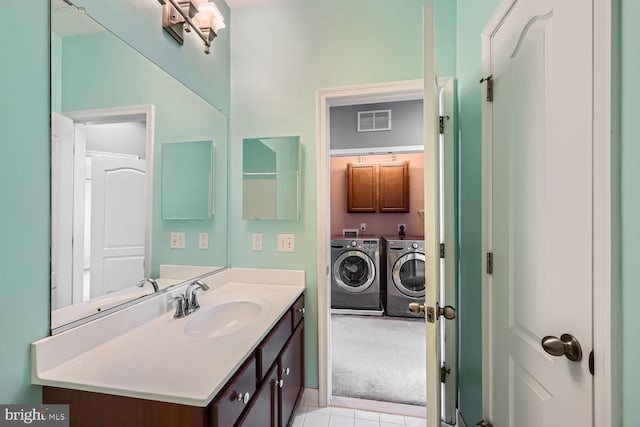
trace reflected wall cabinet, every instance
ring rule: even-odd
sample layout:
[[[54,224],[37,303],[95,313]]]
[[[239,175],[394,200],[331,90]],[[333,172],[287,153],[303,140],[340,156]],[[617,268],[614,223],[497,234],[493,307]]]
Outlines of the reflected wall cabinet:
[[[213,141],[201,141],[166,143],[162,145],[162,220],[211,220],[214,211],[213,200],[214,152]]]

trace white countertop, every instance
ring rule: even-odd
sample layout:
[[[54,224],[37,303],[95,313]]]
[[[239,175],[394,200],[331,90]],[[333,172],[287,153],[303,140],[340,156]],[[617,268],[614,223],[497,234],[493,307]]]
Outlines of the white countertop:
[[[205,280],[212,289],[200,295],[200,310],[182,319],[173,319],[174,310],[166,302],[172,297],[181,293],[184,289],[161,295],[137,306],[132,306],[104,318],[39,341],[32,344],[32,383],[205,407],[210,402],[286,310],[304,290],[304,273],[284,270],[231,269],[212,276],[211,280]],[[210,306],[231,301],[253,301],[260,304],[262,308],[257,316],[244,327],[236,332],[213,338],[188,336],[184,331],[185,325]],[[158,311],[158,303],[165,307],[160,314],[149,318],[151,312]],[[105,339],[95,338],[87,344],[87,338],[103,334]],[[137,308],[137,313],[123,313]],[[78,349],[70,349],[74,344],[78,344]],[[150,301],[157,300],[154,308]],[[134,324],[127,328],[126,322]]]

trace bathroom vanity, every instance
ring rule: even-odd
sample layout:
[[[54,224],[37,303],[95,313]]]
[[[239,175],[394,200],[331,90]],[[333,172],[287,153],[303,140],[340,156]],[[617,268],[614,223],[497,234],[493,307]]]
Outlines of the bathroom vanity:
[[[158,297],[154,307],[152,299],[60,334],[32,344],[33,382],[43,385],[43,403],[70,404],[71,426],[212,426],[216,427],[249,426],[261,427],[289,425],[304,388],[304,272],[283,270],[228,269],[205,280],[211,289],[200,296],[201,308],[183,319],[175,319],[169,302],[181,289]],[[152,316],[159,306],[165,307],[160,315]],[[126,328],[126,322],[138,323],[134,328]],[[95,336],[102,336],[102,343]]]

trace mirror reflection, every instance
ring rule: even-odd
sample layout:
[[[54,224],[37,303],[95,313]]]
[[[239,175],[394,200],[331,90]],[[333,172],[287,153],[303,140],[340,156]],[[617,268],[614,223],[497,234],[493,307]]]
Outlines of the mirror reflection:
[[[163,145],[162,164],[162,219],[211,219],[213,212],[213,164],[214,149],[212,141],[192,141],[190,142],[168,143]]]
[[[52,262],[51,283],[52,329],[110,310],[154,292],[156,285],[159,291],[226,265],[227,119],[225,115],[73,6],[52,1],[51,27],[52,155]],[[209,164],[184,164],[181,169],[196,176],[207,176],[209,187],[202,203],[211,207],[205,221],[163,219],[161,201],[162,147],[176,141],[208,141],[211,152]],[[197,246],[200,232],[217,243],[204,251]],[[184,236],[182,248],[171,247],[170,236],[176,232]],[[176,179],[181,178],[179,164],[174,169]],[[218,214],[210,215],[215,205]],[[153,277],[155,283],[142,280]]]
[[[299,220],[300,208],[300,160],[301,152],[300,139],[297,135],[286,137],[250,138],[243,139],[243,218],[250,220]]]

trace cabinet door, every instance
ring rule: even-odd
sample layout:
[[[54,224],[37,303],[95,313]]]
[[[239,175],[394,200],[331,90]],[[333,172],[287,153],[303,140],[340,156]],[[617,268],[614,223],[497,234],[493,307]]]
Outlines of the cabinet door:
[[[278,365],[274,364],[268,372],[255,395],[252,401],[251,405],[243,415],[236,425],[236,427],[276,427],[278,418],[277,396],[278,382]]]
[[[279,400],[280,404],[279,419],[278,425],[281,427],[289,425],[296,406],[302,394],[304,382],[304,341],[303,326],[301,323],[279,357],[279,377],[281,386],[279,389]]]
[[[384,163],[379,165],[379,212],[389,212],[398,213],[409,212],[410,202],[409,179],[409,162],[400,162],[398,163]]]
[[[347,165],[347,179],[348,183],[347,196],[347,202],[348,212],[353,213],[374,213],[377,209],[378,176],[377,169],[377,165],[365,164],[350,164]]]
[[[212,423],[214,427],[226,427],[233,426],[242,413],[253,396],[256,389],[256,358],[252,355],[236,373],[214,400],[211,406],[212,416]]]

